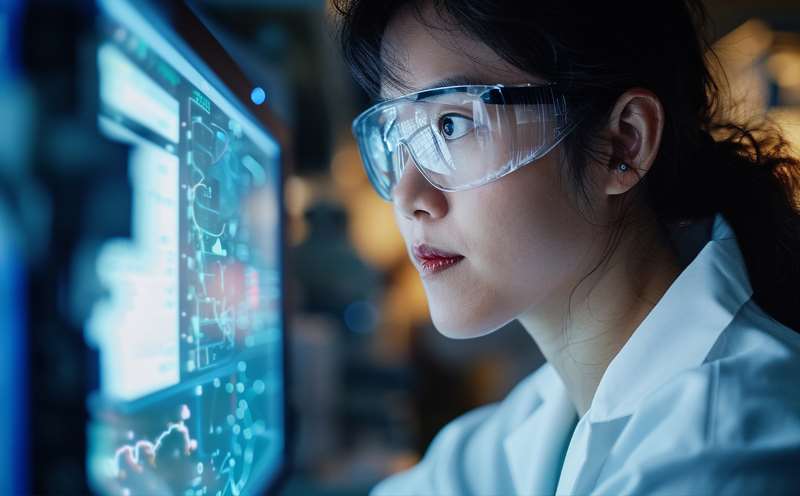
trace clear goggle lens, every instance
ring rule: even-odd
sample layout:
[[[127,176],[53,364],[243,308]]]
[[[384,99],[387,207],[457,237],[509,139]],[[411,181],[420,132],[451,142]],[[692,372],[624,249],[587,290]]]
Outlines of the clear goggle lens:
[[[571,130],[564,97],[558,94],[553,85],[501,86],[468,85],[448,87],[422,91],[377,104],[354,119],[353,128],[370,181],[384,199],[391,201],[393,189],[400,179],[409,158],[413,159],[418,169],[431,184],[444,191],[458,191],[473,188],[500,178],[524,165],[539,159],[555,147]]]

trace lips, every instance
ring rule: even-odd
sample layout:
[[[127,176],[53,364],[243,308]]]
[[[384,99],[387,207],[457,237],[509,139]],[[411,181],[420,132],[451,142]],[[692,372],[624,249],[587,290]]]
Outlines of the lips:
[[[423,244],[418,244],[413,247],[413,254],[416,261],[423,274],[426,275],[438,273],[452,267],[465,258],[463,255],[448,252]]]

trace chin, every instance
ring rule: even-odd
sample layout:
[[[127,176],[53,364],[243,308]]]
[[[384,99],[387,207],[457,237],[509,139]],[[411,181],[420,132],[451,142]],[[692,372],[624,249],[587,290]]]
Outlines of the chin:
[[[514,318],[491,318],[487,319],[485,316],[472,315],[468,312],[460,312],[438,311],[432,309],[431,314],[432,323],[439,333],[448,338],[455,339],[469,339],[484,336],[504,326]]]

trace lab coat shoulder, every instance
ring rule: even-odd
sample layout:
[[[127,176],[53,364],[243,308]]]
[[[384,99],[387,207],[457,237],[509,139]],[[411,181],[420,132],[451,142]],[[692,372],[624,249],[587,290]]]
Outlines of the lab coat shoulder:
[[[800,335],[772,319],[751,299],[740,310],[732,322],[722,333],[702,365],[683,372],[645,398],[633,413],[606,460],[593,492],[599,494],[788,494],[800,487],[800,378]]]
[[[560,380],[551,366],[545,364],[516,385],[508,395],[500,402],[482,406],[466,413],[449,422],[434,438],[421,461],[410,469],[392,476],[380,483],[372,489],[369,496],[448,495],[481,494],[512,494],[514,489],[503,449],[502,440],[530,415],[542,403],[542,398],[554,384],[560,384]]]

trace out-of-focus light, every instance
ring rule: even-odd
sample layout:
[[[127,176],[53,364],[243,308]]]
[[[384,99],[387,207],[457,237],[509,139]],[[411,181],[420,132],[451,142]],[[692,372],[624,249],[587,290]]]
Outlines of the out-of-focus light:
[[[780,87],[789,88],[800,85],[800,52],[793,52],[785,51],[773,54],[767,61],[767,67]]]
[[[285,187],[285,195],[286,209],[288,214],[293,217],[302,217],[305,211],[310,204],[312,199],[312,188],[306,180],[297,176],[291,176],[286,180]]]
[[[405,244],[396,226],[392,204],[381,199],[368,184],[351,194],[346,203],[350,217],[349,230],[349,237],[354,247],[361,258],[376,267],[386,269],[391,268],[406,256]]]
[[[307,180],[296,176],[291,176],[287,178],[285,185],[285,204],[287,213],[289,217],[288,224],[288,238],[290,245],[295,246],[299,245],[307,239],[309,232],[309,228],[303,216],[312,201],[314,196],[312,188]]]
[[[406,255],[405,246],[394,222],[394,215],[391,203],[383,201],[373,189],[364,171],[357,144],[350,138],[338,146],[331,162],[331,175],[338,197],[347,209],[349,217],[349,234],[350,240],[360,257],[375,267],[389,269],[398,263]]]
[[[379,316],[378,311],[374,304],[366,301],[356,301],[347,306],[344,312],[344,321],[348,329],[357,333],[368,333],[375,329]]]
[[[773,45],[774,33],[766,23],[758,19],[750,19],[721,38],[714,45],[716,51],[728,69],[737,69],[751,65],[753,61],[764,54]]]
[[[251,99],[254,104],[259,105],[263,104],[266,100],[266,93],[261,87],[257,87],[252,90],[251,95]]]
[[[366,184],[368,180],[364,171],[357,146],[353,140],[339,147],[335,153],[331,162],[331,172],[334,183],[341,191],[345,200],[348,196],[348,193]]]
[[[384,303],[386,316],[392,325],[401,326],[409,326],[418,324],[429,320],[429,313],[427,297],[418,272],[409,261],[403,264],[396,274],[393,286],[389,289]]]
[[[303,243],[308,238],[309,232],[308,222],[301,218],[292,218],[288,224],[288,241],[291,246],[297,246]]]
[[[392,285],[385,292],[381,307],[382,326],[378,334],[381,339],[376,341],[376,352],[388,363],[402,363],[411,351],[413,331],[415,327],[430,322],[427,299],[423,285],[417,271],[410,262],[405,262],[394,272]]]
[[[770,88],[761,62],[773,47],[775,34],[766,23],[758,19],[750,19],[718,40],[714,45],[715,57],[709,57],[709,67],[716,81],[724,83],[720,85],[720,96],[724,102],[721,118],[747,122],[755,116],[762,115],[770,102]]]

